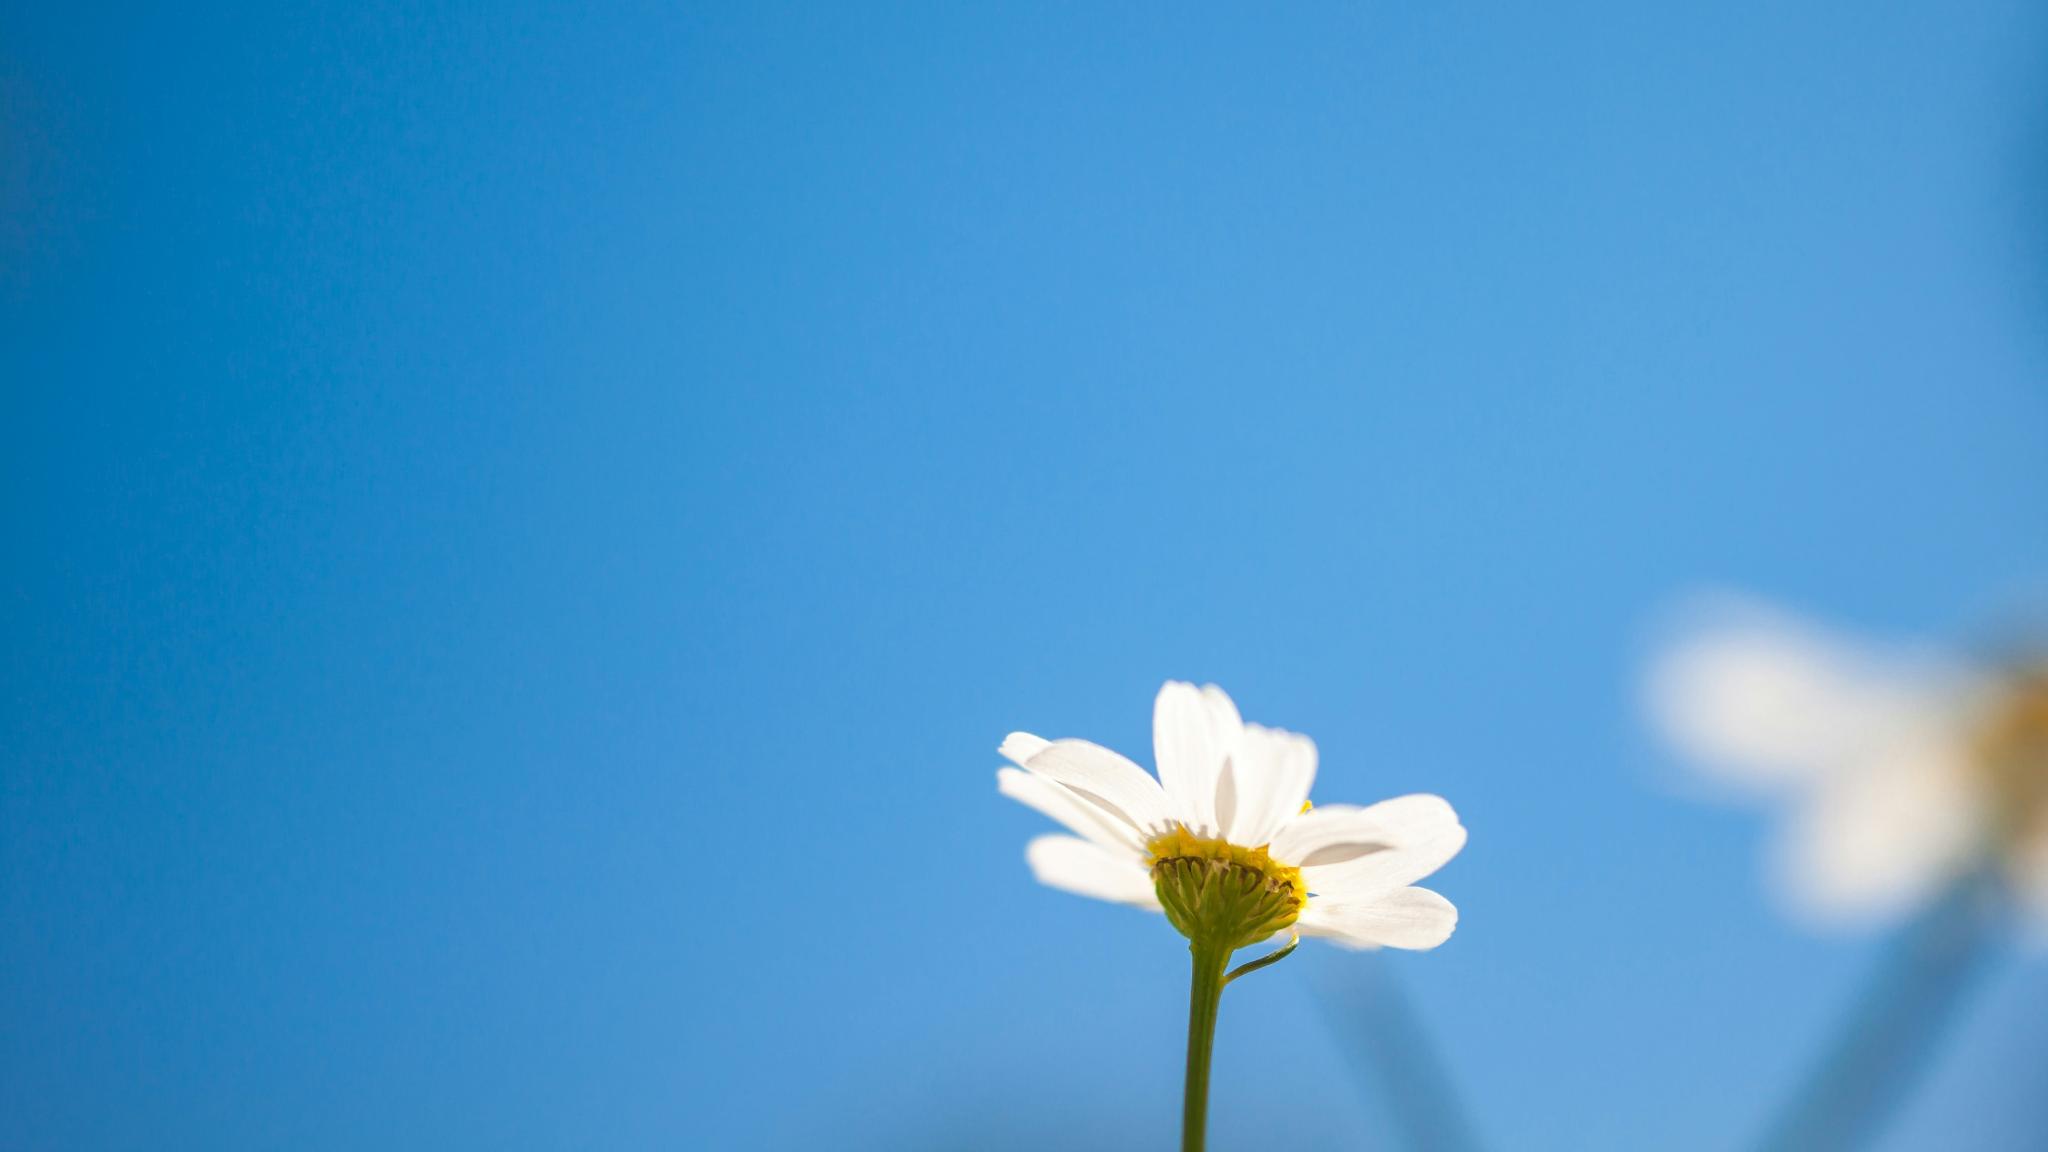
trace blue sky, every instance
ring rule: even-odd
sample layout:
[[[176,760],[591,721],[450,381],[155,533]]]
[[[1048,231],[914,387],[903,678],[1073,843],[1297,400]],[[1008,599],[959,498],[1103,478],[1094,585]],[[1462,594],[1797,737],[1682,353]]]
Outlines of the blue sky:
[[[1445,949],[1373,961],[1317,948],[1233,989],[1223,1011],[1213,1129],[1216,1146],[1389,1147],[1386,1115],[1343,1058],[1330,990],[1385,968],[1414,998],[1491,1148],[1724,1149],[1756,1130],[1875,961],[1878,937],[1801,932],[1768,901],[1760,813],[1692,802],[1635,710],[1637,676],[1658,612],[1688,588],[1732,585],[1874,634],[1973,640],[2042,593],[2048,566],[2048,125],[2043,18],[2023,3],[1503,7],[687,6],[9,7],[0,18],[0,501],[8,543],[0,615],[0,1146],[28,1148],[941,1148],[1014,1137],[1061,1147],[1170,1147],[1177,1112],[1186,953],[1163,922],[1034,887],[1021,848],[1044,822],[994,794],[995,744],[1011,729],[1089,737],[1148,759],[1151,694],[1167,677],[1220,681],[1254,719],[1311,733],[1323,750],[1318,799],[1439,791],[1458,804],[1472,844],[1435,882],[1464,912]],[[2044,969],[2015,955],[1992,974],[1888,1147],[1986,1152],[2039,1145]]]

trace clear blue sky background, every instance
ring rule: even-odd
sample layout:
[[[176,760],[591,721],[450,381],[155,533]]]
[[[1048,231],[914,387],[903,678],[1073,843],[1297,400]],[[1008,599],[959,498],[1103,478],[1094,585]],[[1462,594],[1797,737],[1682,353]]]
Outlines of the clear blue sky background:
[[[1767,900],[1759,813],[1690,802],[1634,710],[1636,675],[1658,607],[1700,583],[1732,584],[1874,633],[1974,639],[2048,575],[2048,20],[2030,4],[1153,5],[305,6],[138,10],[14,2],[0,19],[0,625],[0,1148],[27,1149],[1002,1147],[1169,1148],[1177,1115],[1186,954],[1164,922],[1034,887],[1021,848],[1045,823],[994,794],[995,744],[1011,728],[1091,737],[1149,759],[1149,701],[1166,677],[1219,680],[1252,717],[1318,738],[1324,800],[1441,791],[1472,828],[1471,848],[1438,878],[1465,918],[1442,951],[1390,958],[1494,1150],[1737,1148],[1848,1005],[1879,939],[1798,931]],[[1388,1148],[1387,1117],[1343,1057],[1327,997],[1375,961],[1311,949],[1230,993],[1216,1078],[1217,1147]],[[1987,982],[1889,1148],[2040,1148],[2048,966],[2014,956]]]

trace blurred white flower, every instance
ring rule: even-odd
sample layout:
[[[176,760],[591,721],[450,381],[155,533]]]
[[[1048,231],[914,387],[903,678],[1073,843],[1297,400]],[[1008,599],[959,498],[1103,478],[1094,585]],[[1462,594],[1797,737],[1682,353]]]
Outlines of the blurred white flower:
[[[1653,664],[1648,701],[1659,728],[1682,752],[1725,781],[1785,797],[1792,813],[1779,852],[1780,877],[1801,908],[1824,916],[1862,918],[1896,914],[1926,900],[1960,877],[1987,864],[2003,868],[2014,894],[2048,918],[2048,668],[1994,669],[1939,655],[1865,645],[1752,603],[1723,599],[1699,603]]]
[[[1244,945],[1290,930],[1356,948],[1432,948],[1446,940],[1456,925],[1457,911],[1442,895],[1411,885],[1441,868],[1463,847],[1467,835],[1448,802],[1433,795],[1411,795],[1364,807],[1307,803],[1317,764],[1316,746],[1305,736],[1243,723],[1232,701],[1219,689],[1169,681],[1157,696],[1154,719],[1158,780],[1129,759],[1087,741],[1011,734],[1001,753],[1020,767],[999,770],[1000,791],[1063,824],[1076,835],[1044,835],[1028,844],[1027,859],[1040,882],[1082,895],[1163,912],[1184,935]]]

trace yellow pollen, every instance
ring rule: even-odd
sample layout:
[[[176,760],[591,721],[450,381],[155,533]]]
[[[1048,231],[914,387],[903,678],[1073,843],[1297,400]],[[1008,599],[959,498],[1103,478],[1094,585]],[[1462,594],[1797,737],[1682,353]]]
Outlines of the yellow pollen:
[[[2005,696],[1976,736],[1976,766],[1993,799],[1995,820],[2001,832],[2013,841],[2048,832],[2048,664],[2021,671],[2007,686]]]

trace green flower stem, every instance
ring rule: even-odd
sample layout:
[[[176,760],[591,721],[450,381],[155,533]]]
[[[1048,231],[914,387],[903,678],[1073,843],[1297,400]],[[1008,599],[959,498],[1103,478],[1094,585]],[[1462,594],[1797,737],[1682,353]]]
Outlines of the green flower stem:
[[[1967,996],[1996,953],[2008,897],[1997,874],[1982,871],[1963,877],[1900,932],[1834,1048],[1791,1102],[1761,1145],[1769,1152],[1848,1152],[1868,1146],[1930,1065],[1946,1030],[1957,1020]]]
[[[1212,1050],[1220,1002],[1232,949],[1226,944],[1209,943],[1197,940],[1189,945],[1193,959],[1184,1104],[1182,1151],[1203,1152],[1206,1141],[1206,1121]]]

